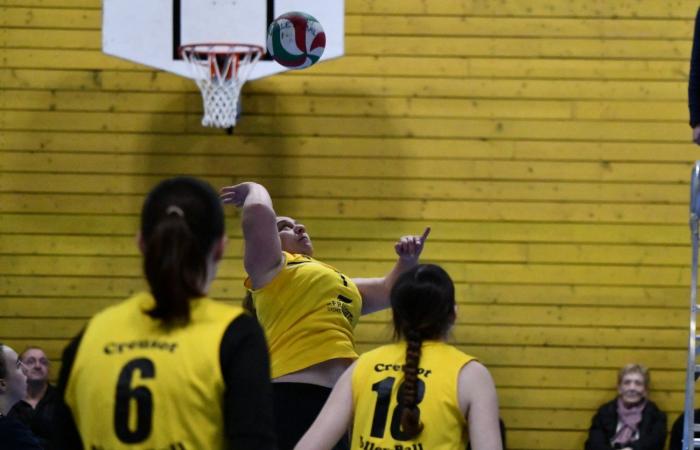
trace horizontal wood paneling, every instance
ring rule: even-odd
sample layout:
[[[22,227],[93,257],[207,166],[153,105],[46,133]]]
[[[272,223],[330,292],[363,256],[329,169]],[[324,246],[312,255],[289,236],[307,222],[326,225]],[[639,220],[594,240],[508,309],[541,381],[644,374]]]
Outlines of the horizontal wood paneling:
[[[570,305],[603,306],[615,305],[619,307],[682,308],[688,304],[687,289],[676,287],[612,286],[592,285],[552,285],[544,283],[465,283],[457,280],[456,289],[461,303],[547,305]],[[67,285],[54,278],[41,277],[50,285],[57,286],[54,290],[37,291],[27,292],[17,290],[4,292],[10,297],[4,297],[6,311],[21,311],[20,306],[25,305],[35,314],[42,317],[51,317],[60,313],[61,303],[56,304],[56,310],[44,310],[45,306],[52,303],[42,303],[44,299],[59,298],[69,301],[71,295],[61,291],[61,286]],[[114,298],[114,290],[105,288],[103,291],[95,290],[82,299],[92,302],[92,299]],[[241,295],[236,293],[234,288],[241,285],[242,281],[229,279],[221,283],[222,288],[231,287],[231,293],[229,299],[240,300]],[[117,280],[124,283],[124,290],[134,289],[130,279]],[[26,278],[17,277],[16,283],[26,282]],[[71,282],[86,282],[91,281],[87,279]],[[87,309],[85,314],[92,314],[92,310]],[[14,285],[11,280],[6,287]],[[125,296],[117,294],[117,299]],[[223,264],[229,264],[227,259]]]
[[[309,177],[338,176],[343,179],[352,178],[426,179],[485,180],[524,180],[617,182],[680,183],[684,182],[692,165],[686,162],[660,164],[651,162],[628,162],[610,163],[606,161],[588,162],[561,162],[462,160],[442,157],[439,153],[426,149],[422,159],[407,158],[395,161],[379,158],[311,157],[296,158],[280,156],[276,158],[267,158],[263,155],[220,155],[198,156],[181,154],[175,159],[172,155],[140,154],[17,152],[5,150],[0,169],[7,172],[24,172],[41,168],[48,171],[76,173],[106,173],[161,174],[189,172],[217,176],[283,176],[293,169],[298,176]]]
[[[532,262],[520,263],[453,261],[444,260],[432,252],[424,254],[427,260],[440,261],[451,270],[454,279],[470,283],[526,283],[536,280],[540,283],[616,286],[666,286],[670,287],[689,283],[689,269],[684,266],[646,266],[613,264],[555,263],[540,263]],[[58,274],[69,276],[90,275],[98,275],[105,272],[119,276],[136,276],[140,273],[137,256],[124,260],[117,259],[118,255],[111,257],[97,256],[71,257],[22,255],[15,257],[0,257],[7,266],[6,275],[34,275],[38,276]],[[342,266],[344,270],[357,276],[369,276],[388,272],[392,261],[378,262],[362,262],[351,260],[327,259],[330,264]],[[243,278],[243,271],[240,258],[234,267],[223,266],[219,271],[222,276]],[[385,254],[390,255],[391,245],[386,245]]]
[[[668,245],[657,246],[586,244],[536,243],[494,243],[438,241],[431,241],[430,252],[444,261],[473,262],[541,263],[566,264],[618,264],[623,265],[684,267],[689,257],[687,245],[672,247]],[[80,255],[138,256],[133,236],[118,237],[112,236],[91,236],[33,235],[13,234],[0,237],[0,248],[3,253],[27,255],[55,255],[76,257]],[[354,241],[350,246],[347,240],[314,240],[314,249],[321,254],[327,254],[339,248],[345,248],[341,257],[345,260],[390,260],[391,256],[387,250],[393,246],[395,239],[388,239],[383,242],[377,239],[370,242]],[[242,257],[243,241],[239,239],[230,239],[228,255],[238,259]],[[12,270],[19,270],[15,262],[8,263]]]
[[[350,13],[346,16],[345,30],[347,35],[384,35],[417,37],[440,36],[448,38],[463,36],[488,37],[529,37],[542,39],[552,37],[605,39],[610,40],[624,38],[653,39],[668,40],[677,39],[686,41],[692,37],[692,20],[674,19],[647,20],[629,17],[612,19],[568,17],[540,17],[536,20],[520,17],[504,17],[494,20],[492,16],[446,15],[369,15],[358,12],[354,14]]]
[[[647,104],[648,108],[640,108],[640,102],[634,101],[613,102],[564,100],[495,100],[423,99],[358,97],[354,98],[311,96],[278,96],[260,95],[256,96],[244,96],[247,113],[253,115],[310,115],[314,114],[340,116],[387,117],[420,117],[514,119],[547,119],[637,121],[657,121],[661,115],[669,122],[683,120],[687,114],[687,106],[681,102],[655,102]],[[67,111],[133,113],[202,113],[202,100],[198,93],[148,93],[144,92],[118,93],[73,91],[7,90],[3,91],[4,98],[1,106],[11,111],[19,109],[42,111]]]
[[[279,95],[298,95],[404,97],[428,98],[432,97],[463,98],[496,98],[605,100],[684,101],[687,87],[685,82],[678,80],[620,79],[609,80],[589,79],[544,79],[536,78],[527,80],[506,78],[496,79],[485,78],[439,77],[424,75],[387,78],[383,76],[356,76],[339,82],[340,75],[324,74],[319,69],[306,77],[299,75],[285,75],[256,81],[246,85],[245,92],[252,94]],[[106,69],[129,68],[119,61],[96,52],[60,51],[38,50],[0,49],[0,56],[12,62],[10,68],[0,69],[0,81],[4,87],[21,88],[32,86],[51,86],[56,78],[61,79],[68,89],[102,89],[110,91],[159,91],[194,90],[193,82],[157,72],[118,70],[85,72],[76,77],[65,69],[89,69],[96,66],[106,66]],[[41,61],[48,69],[62,69],[44,71],[39,74],[37,61]]]
[[[390,199],[422,197],[426,199],[466,199],[501,200],[556,201],[565,198],[568,202],[585,201],[595,201],[621,203],[649,202],[654,203],[684,203],[687,192],[685,186],[670,183],[650,185],[641,183],[616,183],[540,181],[525,182],[501,180],[486,181],[446,180],[412,180],[410,184],[398,179],[367,178],[365,183],[358,185],[336,183],[337,177],[305,177],[293,179],[255,176],[258,180],[279,196],[291,196],[311,192],[327,198],[375,198]],[[0,191],[11,192],[50,192],[58,187],[62,192],[71,193],[130,194],[145,194],[158,178],[152,175],[111,174],[109,178],[95,174],[66,174],[23,172],[7,173],[0,183]],[[228,176],[212,177],[212,182],[222,185],[231,180]]]
[[[613,204],[579,203],[575,204],[559,203],[546,203],[528,204],[521,202],[486,202],[398,200],[387,201],[373,200],[331,200],[320,198],[311,198],[306,201],[282,199],[277,202],[279,211],[296,211],[298,217],[324,218],[338,217],[353,219],[368,219],[374,217],[391,220],[402,218],[412,220],[521,221],[584,222],[589,223],[684,224],[687,207],[683,205],[628,205],[623,208]],[[133,214],[140,210],[141,198],[136,196],[112,195],[107,206],[100,195],[60,194],[10,194],[0,193],[0,213],[27,213],[31,212],[52,213],[58,206],[67,213],[78,214],[88,213]]]
[[[589,224],[525,223],[495,223],[485,227],[483,222],[460,222],[434,221],[429,224],[440,231],[440,238],[431,237],[431,242],[452,241],[460,240],[465,234],[470,237],[464,242],[571,243],[603,243],[682,246],[687,243],[688,233],[684,226],[667,225]],[[76,215],[66,214],[58,217],[48,214],[3,214],[0,218],[0,232],[11,234],[52,234],[90,236],[95,235],[132,236],[139,227],[137,215]],[[303,222],[313,235],[323,236],[313,241],[340,239],[348,241],[362,241],[369,232],[375,239],[395,239],[399,235],[411,234],[425,226],[426,222],[404,220],[400,222],[385,220],[344,220],[303,218]],[[231,213],[228,218],[230,224],[234,221],[228,232],[230,236],[240,238],[241,232],[235,225],[235,216]],[[81,231],[78,226],[85,226]]]
[[[408,138],[315,137],[311,139],[302,137],[258,136],[232,137],[213,134],[208,135],[206,140],[195,134],[159,135],[155,146],[140,133],[108,133],[109,139],[104,139],[105,133],[95,132],[71,132],[34,130],[30,133],[19,131],[7,131],[0,135],[3,150],[40,150],[44,152],[85,152],[131,154],[138,153],[161,154],[214,155],[258,155],[262,152],[271,157],[343,156],[348,157],[413,158],[424,157],[427,151],[448,158],[485,160],[495,162],[530,161],[567,162],[593,161],[601,165],[617,162],[679,163],[690,169],[695,149],[684,142],[665,142],[661,143],[639,142],[584,142],[553,140],[547,141],[456,139],[431,140]],[[687,182],[678,180],[679,184]]]
[[[350,14],[368,14],[391,15],[399,14],[414,15],[455,15],[501,17],[499,16],[572,17],[613,18],[638,17],[657,19],[662,18],[692,18],[696,9],[697,4],[689,0],[674,0],[661,3],[651,0],[636,0],[632,2],[611,2],[604,0],[595,0],[583,2],[560,2],[549,0],[536,0],[525,2],[518,0],[507,0],[496,3],[485,1],[457,0],[447,0],[439,2],[424,2],[420,0],[389,0],[377,3],[371,0],[349,0],[346,4],[346,12]],[[10,0],[22,3],[30,0]],[[80,0],[72,0],[82,4]]]

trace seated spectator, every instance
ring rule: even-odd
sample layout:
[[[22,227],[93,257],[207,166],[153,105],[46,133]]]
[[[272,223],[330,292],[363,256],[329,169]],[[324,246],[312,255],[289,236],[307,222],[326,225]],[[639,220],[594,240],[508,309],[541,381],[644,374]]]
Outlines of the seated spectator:
[[[673,423],[671,431],[670,440],[669,450],[682,450],[683,428],[684,413],[681,413],[677,419]],[[694,414],[694,423],[698,423],[700,420],[700,409],[695,409]],[[695,433],[696,438],[700,437],[699,433]]]
[[[11,348],[0,343],[0,442],[2,450],[41,450],[39,443],[26,425],[16,419],[7,417],[11,408],[26,394],[26,377],[24,373],[24,366],[15,351]]]
[[[53,413],[57,399],[56,389],[48,383],[50,363],[44,351],[37,347],[29,347],[19,356],[26,369],[27,383],[27,389],[24,399],[15,404],[8,416],[19,420],[29,426],[33,433],[39,440],[44,449],[52,449],[50,441],[52,433],[51,425],[53,420]]]
[[[637,364],[628,364],[619,371],[618,378],[618,396],[611,401],[601,406],[593,417],[585,447],[586,450],[606,450],[613,449],[636,450],[640,449],[651,450],[663,450],[667,433],[666,429],[667,421],[666,414],[647,398],[650,379],[648,371],[645,367]]]

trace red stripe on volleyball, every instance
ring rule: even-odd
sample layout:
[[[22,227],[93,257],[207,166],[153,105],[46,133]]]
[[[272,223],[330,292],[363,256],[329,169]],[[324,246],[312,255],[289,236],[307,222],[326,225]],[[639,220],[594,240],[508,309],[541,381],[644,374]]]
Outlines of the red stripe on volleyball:
[[[297,48],[301,51],[305,53],[307,51],[306,44],[306,34],[307,22],[306,18],[300,15],[295,14],[291,14],[285,18],[293,24],[295,36],[295,41]]]
[[[326,37],[324,32],[321,32],[316,35],[311,44],[310,47],[309,51],[313,51],[316,48],[321,47],[325,48],[326,42]]]

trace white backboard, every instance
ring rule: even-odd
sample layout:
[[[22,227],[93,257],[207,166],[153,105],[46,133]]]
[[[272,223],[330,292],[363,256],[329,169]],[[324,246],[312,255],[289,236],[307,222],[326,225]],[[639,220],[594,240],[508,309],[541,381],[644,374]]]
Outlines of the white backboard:
[[[103,0],[103,49],[104,53],[191,78],[190,68],[183,62],[177,50],[180,45],[201,42],[232,42],[258,45],[265,48],[268,24],[275,18],[287,12],[298,11],[313,15],[323,26],[326,36],[326,46],[321,61],[342,56],[344,52],[344,0]],[[249,79],[256,79],[290,70],[268,58],[264,58],[257,63]]]

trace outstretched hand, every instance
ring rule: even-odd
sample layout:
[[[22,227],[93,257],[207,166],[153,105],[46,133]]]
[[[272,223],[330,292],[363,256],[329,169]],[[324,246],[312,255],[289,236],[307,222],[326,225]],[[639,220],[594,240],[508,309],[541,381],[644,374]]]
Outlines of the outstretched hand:
[[[401,237],[395,245],[395,250],[399,258],[402,262],[415,264],[417,263],[424,247],[425,241],[426,241],[431,230],[430,226],[426,228],[421,236],[413,235],[405,236]]]
[[[220,193],[220,198],[223,204],[231,204],[237,207],[242,207],[250,191],[251,182],[245,182],[232,186],[228,186],[221,188]]]

